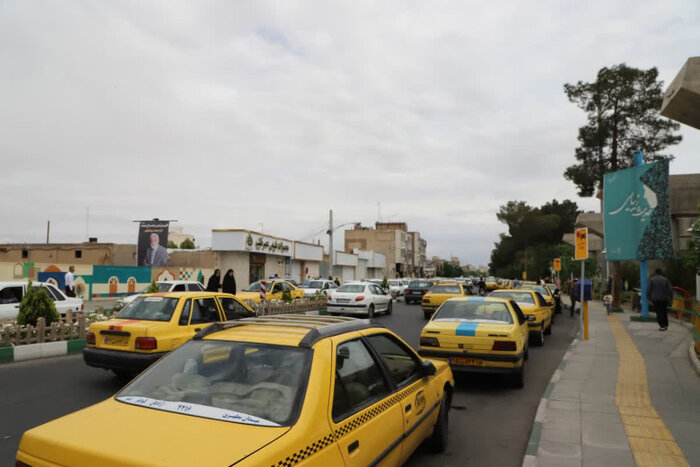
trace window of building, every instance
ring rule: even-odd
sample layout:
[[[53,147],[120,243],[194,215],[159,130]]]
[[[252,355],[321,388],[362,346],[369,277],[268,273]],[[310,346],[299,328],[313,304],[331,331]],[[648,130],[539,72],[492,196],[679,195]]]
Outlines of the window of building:
[[[75,253],[74,251],[75,258],[82,258],[82,250],[75,250]]]
[[[22,251],[22,256],[20,256],[24,259],[28,258],[29,254],[28,250],[24,249]]]

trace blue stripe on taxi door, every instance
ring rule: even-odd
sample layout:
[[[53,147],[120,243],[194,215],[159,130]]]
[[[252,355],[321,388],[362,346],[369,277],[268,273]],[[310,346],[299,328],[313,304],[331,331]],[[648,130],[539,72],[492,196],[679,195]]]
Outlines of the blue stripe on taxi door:
[[[460,323],[456,329],[456,336],[475,336],[475,332],[477,327],[479,323]]]

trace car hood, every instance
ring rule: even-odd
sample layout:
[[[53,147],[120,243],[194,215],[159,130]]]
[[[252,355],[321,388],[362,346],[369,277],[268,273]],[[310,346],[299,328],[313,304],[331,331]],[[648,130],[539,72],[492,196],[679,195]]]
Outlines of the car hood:
[[[153,465],[231,465],[277,439],[288,431],[289,427],[262,427],[168,412],[132,405],[111,399],[55,420],[25,432],[21,440],[17,458],[31,465],[113,465],[130,466]]]
[[[249,300],[257,302],[261,301],[259,292],[242,291],[238,293],[235,296],[242,300]],[[271,294],[268,291],[267,295]]]

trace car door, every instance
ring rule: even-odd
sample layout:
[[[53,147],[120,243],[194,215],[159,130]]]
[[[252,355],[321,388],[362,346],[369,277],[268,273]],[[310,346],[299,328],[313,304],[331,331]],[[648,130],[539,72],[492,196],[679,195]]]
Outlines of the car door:
[[[282,297],[283,287],[283,283],[279,282],[275,282],[270,290],[267,294],[267,300],[280,300]]]
[[[22,285],[8,285],[0,288],[0,319],[15,319],[19,311],[19,305],[22,299],[24,293],[24,289]]]
[[[240,302],[234,298],[224,297],[219,297],[218,299],[222,309],[224,313],[225,320],[227,321],[239,319],[249,317],[255,316],[255,314],[247,308]]]
[[[385,311],[387,310],[390,297],[382,288],[376,285],[371,285],[370,289],[373,295],[373,300],[375,304],[375,309]]]
[[[401,457],[400,439],[403,435],[403,420],[401,404],[394,400],[391,386],[381,365],[361,337],[340,341],[334,340],[334,348],[332,400],[330,404],[329,422],[334,433],[346,467],[364,467],[379,461],[389,465],[399,465]],[[399,438],[399,444],[392,445]]]
[[[404,437],[401,449],[401,463],[404,463],[430,433],[437,417],[440,399],[437,391],[430,387],[430,377],[423,377],[421,371],[421,358],[404,343],[389,333],[375,333],[366,337],[371,348],[375,351],[384,367],[396,392],[401,393],[406,393],[407,397],[401,398],[401,403],[404,425]]]
[[[511,307],[515,313],[519,327],[519,331],[523,340],[525,349],[528,345],[529,331],[526,318],[524,314],[521,309],[515,301],[511,299],[510,302]]]

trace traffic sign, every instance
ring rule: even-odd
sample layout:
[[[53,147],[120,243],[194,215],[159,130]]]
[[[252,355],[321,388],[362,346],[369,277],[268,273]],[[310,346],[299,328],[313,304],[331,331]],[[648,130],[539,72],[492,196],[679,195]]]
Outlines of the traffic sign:
[[[561,269],[561,259],[559,258],[554,258],[553,261],[553,269],[556,271],[560,271]]]
[[[584,260],[588,258],[588,228],[581,228],[575,230],[575,260]]]

